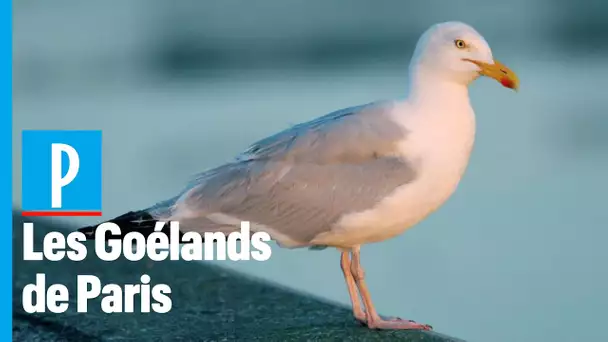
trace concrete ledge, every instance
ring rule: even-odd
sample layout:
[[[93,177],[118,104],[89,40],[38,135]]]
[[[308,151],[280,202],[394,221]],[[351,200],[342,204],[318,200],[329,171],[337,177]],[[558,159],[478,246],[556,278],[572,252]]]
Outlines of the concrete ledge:
[[[123,259],[112,263],[99,260],[93,252],[91,243],[87,259],[81,262],[74,262],[67,260],[57,262],[39,261],[23,261],[22,218],[14,213],[13,238],[14,277],[13,288],[13,341],[273,341],[318,340],[329,341],[357,340],[366,341],[393,340],[410,341],[463,341],[433,332],[409,331],[372,331],[357,324],[351,316],[350,309],[299,294],[275,285],[256,280],[216,267],[197,263],[180,261],[152,262],[133,262]],[[154,313],[112,314],[103,313],[99,308],[100,299],[89,301],[89,313],[76,313],[76,276],[80,274],[93,274],[99,277],[103,283],[139,283],[139,277],[145,273],[151,276],[152,284],[165,283],[171,285],[173,306],[169,313],[163,314]],[[65,314],[28,314],[23,311],[21,300],[22,290],[25,285],[35,281],[35,274],[43,272],[47,274],[47,284],[58,283],[66,285],[70,292],[70,307]],[[65,232],[49,220],[33,220],[35,224],[36,249],[41,250],[43,235],[52,230]]]

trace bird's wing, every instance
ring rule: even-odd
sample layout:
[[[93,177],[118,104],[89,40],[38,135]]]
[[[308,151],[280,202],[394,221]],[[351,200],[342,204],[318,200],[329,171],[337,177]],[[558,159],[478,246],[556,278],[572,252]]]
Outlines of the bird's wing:
[[[364,161],[368,159],[393,153],[395,147],[393,143],[401,139],[404,134],[403,130],[392,123],[388,116],[391,109],[392,103],[374,103],[342,109],[290,128],[252,144],[247,150],[237,157],[237,160],[279,160],[296,162],[311,162],[319,164],[338,163],[354,163]]]
[[[283,246],[305,246],[319,234],[332,229],[337,221],[346,214],[369,209],[389,195],[398,187],[415,179],[415,171],[408,161],[396,156],[397,143],[406,135],[391,119],[387,107],[368,105],[335,112],[304,124],[299,125],[252,145],[239,160],[201,174],[189,187],[173,207],[171,220],[180,220],[180,226],[185,230],[202,232],[234,229],[234,222],[250,221],[256,230],[265,230]]]

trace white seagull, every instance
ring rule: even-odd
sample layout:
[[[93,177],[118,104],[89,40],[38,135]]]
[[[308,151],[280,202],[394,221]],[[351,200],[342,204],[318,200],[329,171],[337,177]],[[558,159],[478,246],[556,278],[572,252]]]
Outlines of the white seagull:
[[[445,202],[455,190],[468,163],[475,137],[475,118],[468,94],[468,86],[481,75],[493,78],[509,89],[517,89],[519,84],[516,74],[495,59],[485,39],[471,26],[458,22],[448,22],[433,25],[419,38],[409,68],[408,94],[405,100],[370,104],[339,110],[293,127],[255,143],[234,161],[199,174],[178,196],[146,209],[128,213],[110,221],[119,224],[123,235],[132,230],[150,230],[156,221],[180,221],[180,230],[201,232],[219,231],[227,233],[239,230],[241,221],[250,221],[252,231],[265,231],[282,247],[292,248],[307,247],[313,248],[334,247],[341,251],[341,266],[346,282],[355,318],[372,329],[432,329],[429,325],[402,319],[384,319],[375,310],[365,279],[360,260],[360,246],[393,238],[419,222]],[[96,227],[86,227],[79,229],[91,236]]]

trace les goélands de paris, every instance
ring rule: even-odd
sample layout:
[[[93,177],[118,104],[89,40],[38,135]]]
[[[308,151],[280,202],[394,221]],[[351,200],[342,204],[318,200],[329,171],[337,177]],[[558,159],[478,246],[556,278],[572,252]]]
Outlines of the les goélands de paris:
[[[157,222],[153,232],[146,237],[139,232],[133,231],[126,234],[120,239],[106,239],[106,234],[120,235],[120,227],[114,223],[108,222],[100,224],[95,231],[94,242],[94,251],[99,259],[109,262],[115,261],[122,256],[129,261],[141,261],[146,255],[151,261],[176,260],[192,261],[211,260],[224,260],[241,261],[246,260],[265,261],[270,258],[272,251],[268,243],[271,239],[267,232],[256,232],[250,235],[250,223],[245,221],[241,222],[240,231],[231,232],[228,236],[221,232],[185,232],[180,241],[179,222],[171,221],[169,234],[162,232],[165,222]],[[169,312],[172,306],[170,285],[164,284],[150,285],[151,279],[146,273],[140,276],[138,284],[103,284],[96,275],[77,275],[76,294],[77,312],[88,312],[89,300],[101,297],[100,307],[103,312],[110,313],[154,312],[159,313]],[[59,232],[49,232],[44,236],[42,251],[34,249],[34,223],[25,222],[23,226],[23,260],[28,261],[59,261],[65,258],[77,262],[82,261],[86,258],[88,250],[84,243],[87,239],[84,233],[77,231],[72,232],[67,235]],[[63,284],[47,285],[45,273],[37,273],[35,283],[26,285],[23,289],[22,298],[23,308],[26,313],[62,313],[68,310],[70,303],[69,289]],[[139,298],[139,305],[135,306],[135,298]]]

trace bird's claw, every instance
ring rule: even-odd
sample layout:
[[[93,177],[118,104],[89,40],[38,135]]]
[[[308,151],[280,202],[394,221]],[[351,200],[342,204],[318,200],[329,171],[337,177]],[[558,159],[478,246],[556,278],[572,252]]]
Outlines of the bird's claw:
[[[371,324],[367,324],[369,328],[384,330],[420,330],[429,331],[433,330],[433,326],[426,324],[422,324],[418,323],[413,320],[406,320],[399,318],[393,318],[389,319],[382,319],[378,321],[372,322]]]
[[[424,328],[425,327],[427,328],[423,330],[433,330],[433,329],[432,325],[428,324],[423,324]],[[417,324],[417,322],[413,320],[409,320],[410,323],[413,323]]]
[[[413,320],[405,320],[401,318],[397,317],[381,317],[381,320],[370,325],[368,322],[366,317],[355,317],[355,319],[359,325],[363,326],[367,326],[371,328],[378,329],[409,329],[430,331],[433,330],[432,325],[426,324],[420,324]]]

